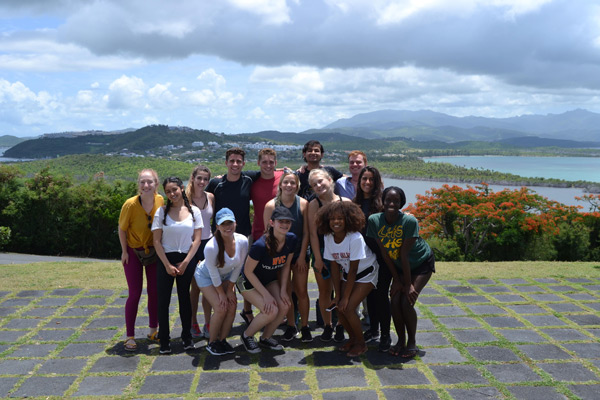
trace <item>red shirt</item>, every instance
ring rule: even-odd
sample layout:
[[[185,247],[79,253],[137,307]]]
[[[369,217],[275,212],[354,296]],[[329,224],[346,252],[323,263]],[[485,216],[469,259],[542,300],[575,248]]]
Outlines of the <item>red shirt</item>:
[[[274,171],[274,178],[269,179],[259,178],[252,184],[250,196],[254,206],[254,217],[252,227],[252,235],[255,241],[264,234],[264,225],[263,216],[266,203],[272,199],[275,198],[280,179],[283,174],[283,171]]]

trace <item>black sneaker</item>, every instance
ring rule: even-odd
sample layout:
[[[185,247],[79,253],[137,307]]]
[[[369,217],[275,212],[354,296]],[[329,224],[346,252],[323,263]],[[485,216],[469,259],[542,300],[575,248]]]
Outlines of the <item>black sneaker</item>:
[[[366,331],[365,331],[363,335],[364,337],[365,343],[368,343],[380,339],[380,335],[378,330],[374,331],[370,330]]]
[[[210,342],[206,347],[206,350],[211,354],[217,356],[219,356],[227,354],[220,341],[212,341],[214,342]]]
[[[272,337],[267,339],[261,337],[259,340],[259,344],[264,347],[268,348],[272,350],[283,350],[283,346],[280,344],[273,338]]]
[[[335,329],[334,341],[340,343],[338,342],[343,342],[345,339],[344,333],[344,329],[342,325],[340,324],[338,324]]]
[[[160,347],[159,354],[165,355],[166,354],[171,354],[171,352],[172,352],[169,341],[165,343],[161,343]]]
[[[194,343],[191,338],[187,338],[189,339],[182,339],[183,346],[184,350],[191,350],[195,349],[195,347]]]
[[[282,340],[286,341],[290,341],[296,337],[297,337],[299,333],[296,327],[294,326],[290,326],[288,325],[284,334],[282,338]]]
[[[328,342],[332,340],[333,330],[332,326],[330,325],[326,325],[320,337],[321,341]]]
[[[231,354],[235,353],[235,351],[233,347],[225,340],[227,339],[224,339],[220,342],[223,349],[227,354]]]
[[[305,343],[310,342],[312,342],[313,338],[312,337],[311,331],[308,325],[301,328],[301,342]]]
[[[381,352],[388,352],[391,347],[391,338],[389,334],[382,334],[380,338],[380,341],[378,349]]]
[[[242,333],[241,338],[243,344],[246,350],[250,353],[259,353],[261,350],[255,340],[253,336],[247,337]]]

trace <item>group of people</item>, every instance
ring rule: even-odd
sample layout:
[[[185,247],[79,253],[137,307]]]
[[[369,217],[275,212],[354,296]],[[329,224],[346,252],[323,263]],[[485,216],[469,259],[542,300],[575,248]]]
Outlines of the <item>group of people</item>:
[[[302,342],[313,341],[309,320],[310,305],[307,287],[309,273],[312,268],[318,286],[317,323],[323,327],[319,340],[345,342],[338,349],[353,358],[367,352],[367,342],[379,340],[379,350],[404,357],[412,357],[418,353],[416,339],[417,315],[414,307],[420,293],[436,269],[433,251],[419,235],[418,223],[414,216],[401,212],[407,200],[402,189],[394,186],[385,188],[379,170],[367,164],[367,157],[362,151],[351,151],[348,156],[350,174],[346,176],[334,168],[322,165],[324,149],[318,141],[310,140],[303,148],[304,165],[296,171],[277,169],[276,151],[267,147],[258,152],[258,171],[243,171],[246,153],[240,148],[230,148],[225,154],[226,174],[212,179],[210,170],[202,165],[193,169],[186,188],[179,177],[168,177],[162,182],[167,204],[157,192],[159,182],[156,172],[150,169],[142,170],[138,177],[139,194],[127,200],[120,211],[119,228],[123,265],[130,293],[125,306],[127,338],[124,345],[127,351],[137,350],[134,328],[146,270],[150,333],[147,338],[160,341],[160,354],[170,354],[169,310],[172,288],[176,281],[182,330],[181,339],[185,350],[194,348],[193,338],[207,337],[206,349],[213,355],[222,355],[235,352],[228,339],[237,310],[236,288],[244,300],[241,316],[247,325],[241,335],[242,346],[250,353],[260,352],[262,347],[280,351],[283,347],[272,335],[285,320],[287,326],[280,340],[290,341],[299,336]],[[363,333],[358,308],[365,303],[370,327]],[[196,316],[201,292],[205,323],[201,328]],[[398,338],[396,345],[391,346],[390,325],[393,318]],[[250,201],[254,210],[252,223]]]

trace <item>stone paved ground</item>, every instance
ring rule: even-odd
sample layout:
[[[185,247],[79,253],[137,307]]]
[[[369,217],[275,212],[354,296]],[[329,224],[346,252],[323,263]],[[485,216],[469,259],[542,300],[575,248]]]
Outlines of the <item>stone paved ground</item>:
[[[283,352],[264,351],[257,355],[248,355],[240,344],[241,321],[237,317],[231,342],[236,346],[236,354],[224,357],[211,356],[204,350],[205,340],[196,343],[197,350],[184,352],[179,341],[174,342],[174,355],[159,357],[157,345],[139,339],[139,352],[131,355],[123,350],[124,327],[123,308],[127,293],[109,290],[58,289],[0,292],[0,397],[101,396],[108,398],[141,398],[342,399],[479,399],[508,398],[534,400],[573,399],[600,399],[600,280],[582,279],[516,279],[499,280],[433,281],[420,297],[418,341],[421,349],[419,357],[409,361],[378,352],[375,344],[362,357],[350,359],[335,350],[334,343],[322,343],[318,339],[306,345],[295,339]],[[140,306],[138,337],[145,335],[148,317]],[[174,332],[179,332],[179,324],[173,311]],[[316,299],[316,287],[311,285],[311,297]],[[321,332],[313,326],[315,337]]]

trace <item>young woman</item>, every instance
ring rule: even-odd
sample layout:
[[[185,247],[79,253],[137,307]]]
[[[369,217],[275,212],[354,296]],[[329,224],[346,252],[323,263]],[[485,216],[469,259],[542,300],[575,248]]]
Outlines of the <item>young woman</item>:
[[[246,236],[235,233],[236,225],[234,213],[228,208],[223,208],[217,212],[215,220],[216,230],[213,238],[209,241],[204,250],[205,258],[196,269],[195,280],[203,295],[203,299],[207,300],[214,312],[211,318],[211,325],[209,342],[206,348],[208,352],[214,355],[222,355],[235,352],[226,339],[231,329],[235,316],[237,301],[234,285],[239,276],[248,252],[248,240]]]
[[[346,352],[348,357],[356,357],[366,352],[367,348],[362,331],[361,323],[356,309],[372,289],[376,287],[379,267],[375,256],[366,244],[360,232],[365,224],[365,218],[359,207],[355,204],[350,202],[332,202],[320,209],[317,215],[318,232],[325,235],[323,257],[331,262],[331,272],[335,293],[334,300],[329,302],[329,309],[337,307],[340,321],[349,334],[349,340],[338,350]],[[340,269],[344,271],[340,280]]]
[[[307,253],[309,237],[308,232],[308,202],[297,195],[300,185],[298,176],[289,170],[284,172],[280,179],[276,198],[270,201],[265,205],[264,216],[264,225],[268,227],[268,222],[275,207],[282,206],[288,209],[294,218],[290,231],[296,235],[297,243],[291,265],[292,275],[291,285],[288,282],[288,296],[292,297],[292,287],[297,298],[301,324],[301,342],[312,342],[312,335],[308,325],[309,309],[309,298],[307,289],[308,273],[308,262]],[[295,321],[294,307],[290,307],[287,316],[287,328],[282,339],[289,341],[296,337],[298,332]]]
[[[210,180],[211,176],[211,171],[205,166],[201,165],[197,165],[192,172],[185,192],[192,205],[196,206],[200,210],[204,227],[201,237],[201,244],[192,261],[192,265],[196,266],[200,261],[204,260],[204,249],[212,234],[210,227],[210,222],[213,215],[214,203],[214,195],[204,191]],[[209,302],[202,297],[202,306],[204,314],[204,326],[201,331],[197,319],[197,314],[200,291],[194,279],[192,283],[190,294],[190,298],[192,309],[192,324],[191,333],[193,338],[209,337],[209,329],[211,310],[211,306]]]
[[[154,245],[159,258],[157,270],[158,308],[160,354],[171,354],[169,319],[169,308],[173,283],[177,280],[177,290],[179,305],[179,312],[182,325],[181,339],[185,350],[193,349],[194,345],[191,336],[191,307],[189,291],[195,268],[189,264],[199,247],[203,222],[200,212],[197,207],[191,206],[184,191],[183,183],[179,177],[168,177],[163,182],[163,188],[167,197],[167,205],[157,209],[152,226]]]
[[[332,202],[345,201],[351,200],[334,194],[334,182],[330,175],[323,169],[312,169],[309,175],[309,183],[316,196],[309,204],[308,209],[309,231],[311,250],[314,259],[313,266],[319,291],[319,308],[324,324],[324,329],[320,337],[321,341],[331,341],[333,336],[332,317],[331,312],[326,309],[331,300],[332,288],[330,268],[329,261],[324,261],[322,256],[324,247],[323,236],[318,233],[316,218],[318,210],[323,206]],[[336,328],[335,341],[340,342],[344,340],[343,326],[339,323]]]
[[[386,352],[390,349],[391,345],[390,327],[391,319],[390,303],[388,294],[392,277],[381,255],[379,248],[375,239],[366,237],[366,224],[362,232],[367,244],[377,257],[379,265],[384,267],[379,269],[377,287],[368,294],[367,299],[367,307],[368,311],[370,328],[364,334],[364,338],[367,343],[379,339],[379,351]],[[382,198],[383,182],[379,172],[375,167],[369,166],[365,166],[361,171],[358,178],[358,183],[356,195],[353,202],[361,207],[361,209],[366,219],[371,215],[383,211]],[[381,337],[379,332],[381,327]]]
[[[275,350],[279,350],[283,348],[272,336],[278,326],[283,320],[291,304],[287,290],[293,253],[296,246],[296,236],[289,231],[294,218],[287,208],[279,206],[275,208],[270,218],[267,232],[251,246],[243,271],[237,281],[236,285],[242,296],[260,311],[254,318],[241,336],[242,342],[249,353],[257,353],[261,350],[253,338],[257,331],[264,329],[259,341],[259,345]]]
[[[119,239],[122,251],[121,258],[128,286],[128,296],[125,306],[126,333],[127,337],[123,348],[128,351],[137,351],[137,346],[134,333],[139,301],[142,293],[144,269],[146,271],[149,323],[150,328],[149,339],[156,340],[158,323],[157,310],[156,264],[157,258],[153,243],[151,229],[152,219],[157,209],[163,205],[163,197],[157,194],[158,174],[152,169],[144,169],[138,173],[138,195],[130,198],[123,204],[119,219]]]
[[[386,264],[393,278],[391,293],[391,312],[397,334],[399,338],[398,343],[389,350],[391,354],[409,358],[417,355],[419,350],[416,343],[417,315],[414,306],[420,293],[435,271],[435,265],[434,254],[424,239],[419,236],[419,227],[416,218],[400,211],[406,202],[406,197],[402,189],[392,186],[384,190],[382,197],[384,211],[370,216],[368,221],[367,236],[376,239]]]

